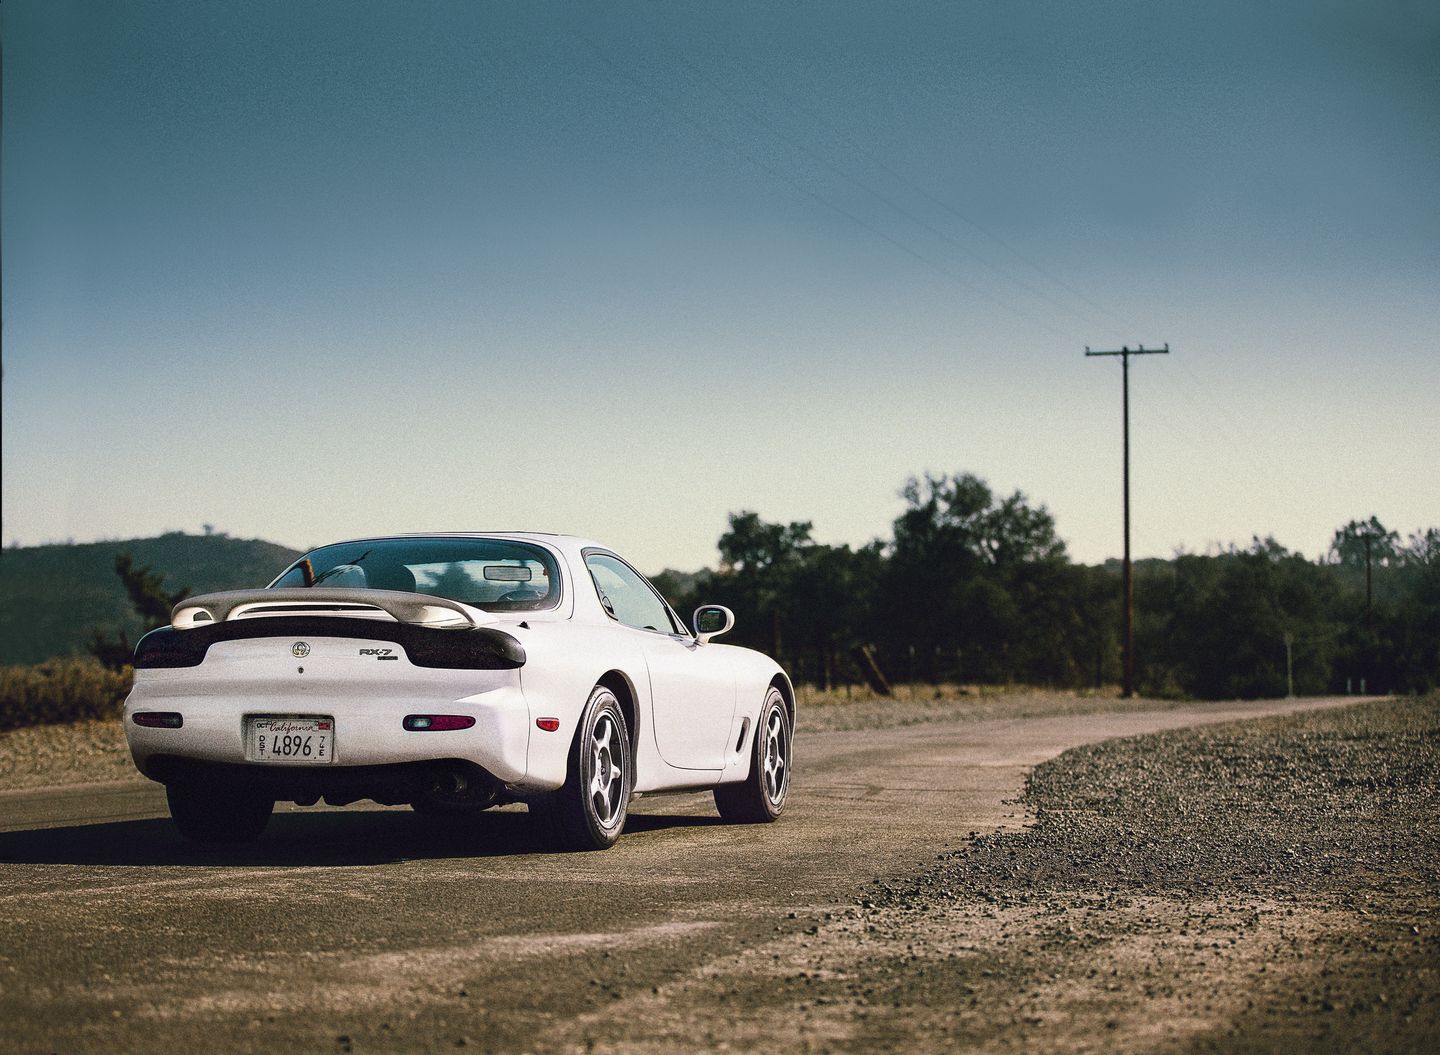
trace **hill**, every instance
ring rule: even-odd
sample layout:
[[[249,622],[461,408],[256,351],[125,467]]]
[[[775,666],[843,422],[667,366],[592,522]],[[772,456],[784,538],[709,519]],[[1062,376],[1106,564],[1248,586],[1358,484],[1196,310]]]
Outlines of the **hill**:
[[[113,567],[116,554],[128,551],[137,563],[164,573],[167,590],[188,586],[192,593],[263,586],[298,556],[299,552],[270,542],[232,538],[225,535],[191,535],[177,532],[151,538],[93,543],[13,547],[0,550],[0,664],[34,663],[56,656],[84,652],[92,630],[99,627],[109,632],[123,626],[133,643],[142,627],[131,611],[128,599]]]

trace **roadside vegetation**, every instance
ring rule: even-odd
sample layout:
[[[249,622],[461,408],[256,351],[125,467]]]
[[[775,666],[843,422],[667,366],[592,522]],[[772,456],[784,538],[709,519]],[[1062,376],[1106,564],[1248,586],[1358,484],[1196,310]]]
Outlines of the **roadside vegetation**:
[[[0,667],[0,731],[26,726],[118,717],[131,684],[131,673],[128,667],[118,671],[108,669],[92,658],[63,658],[35,665]]]
[[[655,582],[683,614],[704,602],[726,604],[737,613],[737,625],[730,640],[775,654],[797,680],[824,689],[879,677],[900,682],[1097,688],[1120,681],[1120,570],[1118,561],[1091,567],[1071,563],[1050,513],[1018,492],[1002,498],[974,475],[912,477],[901,491],[907,507],[893,525],[892,537],[857,548],[817,543],[810,522],[768,523],[752,512],[733,513],[719,542],[719,568],[695,574],[662,573]],[[1212,553],[1138,562],[1135,568],[1137,687],[1145,696],[1220,699],[1347,693],[1408,694],[1440,687],[1440,528],[1421,529],[1404,540],[1373,517],[1342,525],[1324,557],[1313,561],[1269,538]]]
[[[895,683],[936,706],[998,691],[1013,699],[1018,685],[1045,691],[1111,693],[1120,679],[1120,571],[1118,561],[1091,567],[1071,562],[1049,511],[1021,493],[999,496],[973,474],[909,478],[900,492],[906,504],[889,537],[857,548],[816,543],[811,522],[771,523],[748,511],[734,513],[718,541],[719,567],[694,573],[662,572],[654,582],[683,615],[701,603],[725,603],[738,617],[729,641],[767,651],[789,669],[807,704],[889,693]],[[1421,529],[1404,539],[1372,517],[1339,527],[1328,554],[1313,561],[1267,537],[1242,548],[1137,562],[1135,569],[1137,688],[1144,697],[1172,699],[1226,699],[1328,694],[1412,694],[1440,688],[1440,528]],[[162,623],[193,582],[200,591],[251,586],[266,581],[298,554],[266,542],[233,539],[209,529],[204,537],[174,533],[146,541],[0,550],[0,658],[44,660],[36,665],[0,667],[0,729],[113,715],[128,689],[128,661],[139,634]]]

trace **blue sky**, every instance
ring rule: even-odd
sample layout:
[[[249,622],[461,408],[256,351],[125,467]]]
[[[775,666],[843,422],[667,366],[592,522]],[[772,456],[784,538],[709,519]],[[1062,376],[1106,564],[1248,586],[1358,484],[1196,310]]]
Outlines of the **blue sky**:
[[[1345,520],[1375,515],[1403,533],[1440,523],[1440,65],[1440,12],[1423,3],[398,4],[6,2],[3,9],[3,533],[5,542],[135,536],[203,524],[299,546],[387,531],[533,527],[599,536],[649,570],[710,564],[728,511],[813,521],[821,541],[860,543],[887,534],[907,474],[967,470],[1049,506],[1076,560],[1097,561],[1120,552],[1118,365],[1084,358],[1082,348],[1169,341],[1174,351],[1132,369],[1134,550],[1160,556],[1268,534],[1313,556]]]

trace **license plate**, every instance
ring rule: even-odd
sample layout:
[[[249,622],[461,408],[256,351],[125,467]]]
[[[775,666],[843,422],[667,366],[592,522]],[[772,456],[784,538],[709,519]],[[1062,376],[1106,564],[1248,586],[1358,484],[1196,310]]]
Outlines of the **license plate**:
[[[247,731],[247,760],[259,762],[279,762],[305,764],[326,764],[332,762],[333,750],[334,722],[332,718],[255,717],[249,719]]]

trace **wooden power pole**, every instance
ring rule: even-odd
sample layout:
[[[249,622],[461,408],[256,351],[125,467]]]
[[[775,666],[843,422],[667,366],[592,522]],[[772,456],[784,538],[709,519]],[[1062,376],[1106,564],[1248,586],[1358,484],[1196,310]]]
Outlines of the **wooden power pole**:
[[[1124,542],[1122,573],[1123,615],[1123,636],[1122,651],[1123,673],[1122,698],[1131,698],[1134,692],[1134,606],[1131,556],[1129,399],[1128,394],[1128,361],[1131,356],[1153,354],[1169,354],[1168,342],[1160,349],[1147,349],[1142,345],[1133,350],[1126,347],[1116,351],[1092,351],[1087,345],[1085,356],[1119,356],[1122,360],[1123,475],[1123,508]]]

